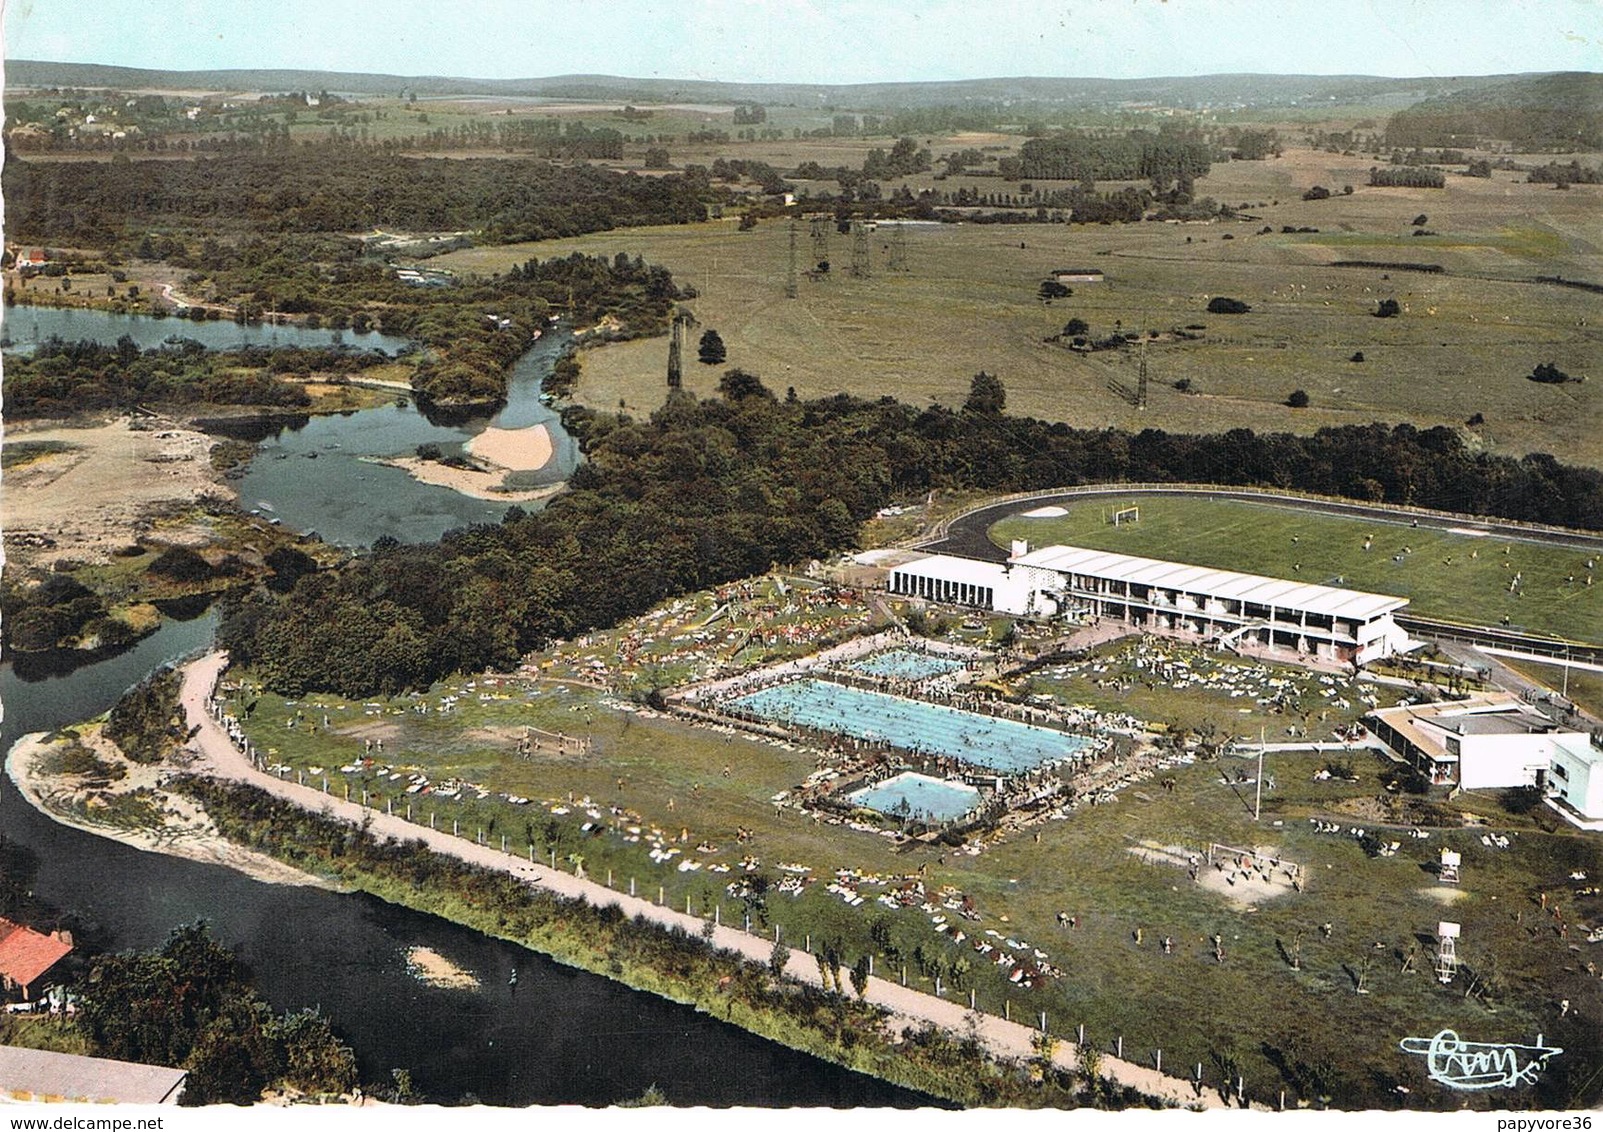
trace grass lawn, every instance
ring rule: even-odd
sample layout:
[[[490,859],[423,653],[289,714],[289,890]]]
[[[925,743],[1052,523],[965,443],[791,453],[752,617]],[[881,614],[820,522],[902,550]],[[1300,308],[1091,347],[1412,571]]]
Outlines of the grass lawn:
[[[1295,666],[1244,659],[1167,640],[1145,637],[1104,645],[1085,660],[1039,670],[1026,679],[1024,690],[1032,696],[1049,696],[1063,704],[1087,704],[1108,713],[1126,712],[1133,696],[1139,700],[1141,717],[1177,732],[1195,732],[1220,737],[1235,736],[1255,742],[1262,732],[1272,741],[1288,739],[1288,728],[1296,727],[1298,742],[1332,738],[1335,731],[1357,721],[1369,708],[1363,697],[1380,695],[1381,704],[1396,698],[1386,689],[1376,689],[1339,676],[1326,677]]]
[[[1354,1106],[1455,1103],[1462,1098],[1425,1095],[1420,1066],[1395,1048],[1449,1026],[1474,1040],[1527,1040],[1540,1030],[1568,1050],[1577,1083],[1597,1069],[1600,1054],[1589,1035],[1603,1021],[1599,984],[1540,919],[1535,893],[1549,891],[1573,924],[1603,918],[1597,896],[1576,897],[1567,878],[1573,869],[1603,876],[1603,846],[1597,840],[1544,832],[1541,812],[1520,817],[1476,796],[1461,807],[1513,835],[1510,850],[1487,849],[1478,830],[1434,830],[1423,842],[1392,832],[1403,848],[1394,857],[1370,858],[1353,837],[1317,834],[1307,817],[1372,825],[1379,816],[1406,825],[1458,815],[1440,802],[1423,806],[1388,794],[1373,756],[1270,755],[1274,780],[1256,824],[1251,813],[1252,787],[1226,781],[1219,763],[1174,766],[1173,792],[1150,780],[1029,832],[988,840],[980,853],[910,844],[774,806],[773,796],[798,784],[818,765],[802,748],[691,726],[553,675],[613,658],[616,679],[628,685],[644,648],[673,646],[673,665],[695,668],[685,642],[673,643],[729,597],[782,612],[786,600],[759,582],[746,595],[704,595],[563,647],[515,676],[464,678],[420,694],[364,703],[317,695],[294,703],[250,687],[235,693],[236,710],[256,704],[247,726],[257,748],[337,796],[367,792],[370,802],[731,923],[754,911],[754,931],[780,927],[787,942],[837,940],[847,961],[874,952],[877,970],[929,990],[941,972],[946,994],[973,991],[981,1009],[1032,1018],[1043,1009],[1054,1032],[1071,1036],[1080,1023],[1099,1047],[1123,1035],[1126,1055],[1145,1061],[1162,1049],[1166,1067],[1203,1065],[1211,1082],[1234,1064],[1258,1098],[1324,1092]],[[1112,674],[1132,675],[1136,657],[1117,646],[1081,673],[1042,673],[1031,690],[1154,718],[1223,728],[1243,706],[1222,685],[1249,678],[1283,680],[1302,698],[1325,703],[1324,685],[1297,672],[1230,660],[1203,671],[1191,687],[1099,687]],[[1273,846],[1309,871],[1304,891],[1245,905],[1191,882],[1184,868],[1150,861],[1137,843],[1201,850],[1209,843]],[[1417,972],[1428,965],[1436,921],[1450,914],[1465,925],[1464,960],[1491,983],[1484,1000]],[[989,939],[999,951],[1041,950],[1065,977],[1026,989],[1008,982],[973,943]],[[916,907],[891,910],[873,899],[890,885],[922,879],[927,899],[970,939],[960,945]],[[780,865],[807,866],[812,883],[798,897],[771,889],[759,909],[727,890],[746,876],[787,876]],[[1427,868],[1442,845],[1466,855],[1463,894],[1449,911]],[[586,739],[583,749],[517,751],[525,726]],[[864,903],[853,908],[824,890],[837,869],[860,869]],[[1314,780],[1325,763],[1348,764],[1355,780]],[[966,893],[980,918],[969,922],[949,910]],[[1226,961],[1215,962],[1210,938],[1223,937]],[[1060,909],[1079,917],[1074,929],[1059,927]],[[1301,945],[1301,970],[1280,951]],[[1559,997],[1581,1005],[1558,1018]],[[1227,760],[1230,778],[1253,765]],[[1288,716],[1266,713],[1263,724],[1286,724]],[[406,792],[426,774],[430,792]]]
[[[1492,537],[1477,537],[1390,523],[1310,514],[1267,504],[1197,498],[1145,497],[1129,501],[1140,506],[1140,522],[1114,527],[1105,517],[1115,505],[1097,500],[1070,505],[1067,517],[1031,519],[1017,513],[996,524],[989,534],[1000,546],[1020,537],[1036,547],[1061,543],[1410,598],[1410,612],[1466,623],[1496,625],[1506,616],[1513,627],[1582,641],[1603,642],[1603,585],[1585,586],[1587,554]],[[1517,595],[1507,588],[1517,572],[1523,576]],[[1362,548],[1371,535],[1371,549]]]
[[[1544,387],[1523,378],[1539,360],[1588,374],[1599,349],[1592,299],[1585,292],[1524,282],[1537,274],[1593,278],[1598,188],[1585,185],[1563,194],[1500,174],[1490,182],[1455,177],[1444,190],[1368,189],[1367,160],[1295,149],[1278,161],[1217,164],[1197,192],[1251,208],[1255,221],[1200,225],[946,225],[906,230],[907,273],[889,272],[889,229],[872,234],[870,278],[849,277],[850,238],[831,233],[832,275],[825,281],[802,280],[799,299],[784,297],[789,225],[776,219],[739,233],[734,219],[688,226],[623,230],[563,240],[457,251],[430,261],[435,266],[483,273],[572,252],[642,255],[700,291],[690,306],[728,345],[728,364],[755,372],[778,393],[892,395],[913,404],[961,404],[973,374],[984,368],[1005,381],[1010,411],[1086,426],[1220,432],[1235,427],[1306,432],[1325,426],[1382,420],[1459,426],[1481,412],[1472,443],[1502,452],[1548,451],[1566,460],[1603,465],[1603,398],[1597,382]],[[652,338],[585,352],[576,397],[590,405],[646,413],[663,400],[667,342]],[[1135,351],[1078,355],[1045,340],[1077,316],[1097,334],[1204,324],[1202,342],[1165,341],[1149,348],[1150,407],[1139,413],[1107,388],[1110,379],[1134,386]],[[1073,296],[1044,306],[1035,293],[1048,270],[1082,264],[1105,268],[1107,282],[1076,285]],[[1333,267],[1338,260],[1441,262],[1447,275]],[[686,366],[685,387],[709,395],[723,370],[698,364]],[[1253,313],[1231,317],[1205,314],[1210,297],[1224,294],[1252,303]],[[1299,194],[1313,183],[1359,185],[1354,195],[1303,203]],[[1396,297],[1406,312],[1394,320],[1371,317],[1379,298]],[[1409,221],[1422,211],[1439,237],[1412,238]],[[1310,395],[1311,407],[1293,411],[1283,401],[1299,387]],[[799,240],[804,265],[812,250],[805,224]],[[1319,228],[1318,233],[1282,233],[1286,226]],[[1172,388],[1189,379],[1190,395]]]

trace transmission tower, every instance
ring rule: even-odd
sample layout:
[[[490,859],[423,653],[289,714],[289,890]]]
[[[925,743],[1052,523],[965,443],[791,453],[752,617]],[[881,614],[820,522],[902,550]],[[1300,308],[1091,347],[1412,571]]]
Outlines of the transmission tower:
[[[906,272],[910,270],[907,264],[905,238],[905,226],[899,222],[893,226],[889,260],[889,270],[893,272]]]
[[[868,278],[871,273],[871,266],[867,225],[862,221],[853,221],[851,230],[853,239],[850,273],[853,278]]]
[[[684,331],[684,321],[681,315],[676,314],[672,322],[670,346],[668,362],[667,382],[669,390],[676,390],[682,388],[682,343]]]
[[[798,223],[796,218],[792,216],[789,228],[789,253],[785,292],[787,297],[793,299],[797,298],[797,267]]]
[[[810,222],[811,243],[813,270],[820,273],[827,269],[822,266],[829,263],[829,233],[832,223],[832,219],[815,217]]]

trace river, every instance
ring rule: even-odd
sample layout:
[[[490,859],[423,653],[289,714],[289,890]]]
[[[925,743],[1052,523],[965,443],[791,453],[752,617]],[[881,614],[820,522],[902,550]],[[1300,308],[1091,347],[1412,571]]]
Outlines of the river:
[[[558,964],[521,947],[363,895],[261,883],[229,869],[137,850],[57,823],[38,813],[0,775],[0,834],[36,859],[32,888],[43,901],[87,920],[114,947],[155,947],[178,925],[204,917],[219,940],[238,949],[265,996],[279,1011],[320,1005],[356,1051],[363,1081],[386,1082],[392,1068],[407,1068],[422,1095],[442,1103],[606,1105],[637,1096],[655,1084],[677,1105],[915,1106],[932,1103],[922,1095],[831,1065],[670,1002]],[[424,522],[404,523],[389,478],[351,483],[353,471],[375,467],[352,457],[437,428],[415,411],[370,410],[342,417],[336,431],[312,434],[341,444],[335,459],[266,461],[295,467],[296,477],[256,479],[244,498],[264,498],[295,525],[313,513],[324,532],[358,544],[383,534],[431,537],[467,518],[443,504]],[[208,647],[217,625],[215,612],[185,621],[171,620],[126,652],[65,674],[24,682],[8,663],[0,667],[0,751],[24,733],[63,726],[104,712],[127,689],[161,664]],[[538,382],[562,346],[561,335],[549,335],[522,362],[501,421],[508,428],[556,416],[538,399]],[[406,951],[413,946],[430,947],[480,979],[479,990],[444,990],[418,982],[406,969]],[[553,463],[572,467],[573,441],[561,436]],[[304,439],[292,429],[269,443],[290,450]],[[336,507],[341,491],[359,494],[360,507]],[[513,969],[519,974],[515,996],[508,985]],[[458,443],[474,430],[455,428]]]

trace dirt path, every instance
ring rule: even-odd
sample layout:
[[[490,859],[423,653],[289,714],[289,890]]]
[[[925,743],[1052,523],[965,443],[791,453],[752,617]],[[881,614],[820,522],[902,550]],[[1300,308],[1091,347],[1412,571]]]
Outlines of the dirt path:
[[[226,653],[214,652],[185,667],[180,701],[193,734],[190,744],[198,757],[194,768],[221,778],[250,784],[312,811],[323,812],[357,825],[366,820],[375,835],[422,840],[433,850],[472,863],[507,872],[534,885],[565,896],[582,897],[597,906],[616,905],[629,917],[639,916],[698,935],[705,925],[702,919],[497,850],[326,794],[312,787],[282,780],[254,768],[207,709],[208,700],[227,663]],[[1014,1058],[1033,1057],[1036,1031],[1028,1026],[968,1009],[965,1005],[871,976],[865,998],[911,1023],[928,1021],[959,1034],[966,1032],[972,1020],[980,1040],[996,1055]],[[1154,1069],[1105,1055],[1101,1059],[1103,1076],[1180,1106],[1227,1107],[1217,1088],[1198,1090],[1188,1081],[1160,1074]],[[722,925],[714,929],[713,942],[759,963],[768,962],[774,940]],[[813,956],[795,947],[784,972],[798,982],[819,986],[823,981]],[[1060,1040],[1053,1056],[1057,1065],[1072,1070],[1080,1063],[1074,1043]]]

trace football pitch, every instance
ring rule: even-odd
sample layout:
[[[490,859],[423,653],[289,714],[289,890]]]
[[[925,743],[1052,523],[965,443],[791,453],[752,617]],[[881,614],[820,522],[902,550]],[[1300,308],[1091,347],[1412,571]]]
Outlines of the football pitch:
[[[1067,516],[1029,518],[1029,504],[990,528],[990,539],[1002,546],[1023,538],[1033,547],[1066,544],[1409,598],[1412,613],[1469,624],[1499,625],[1586,642],[1603,642],[1603,563],[1596,554],[1498,536],[1411,527],[1403,523],[1314,514],[1279,505],[1224,500],[1141,496],[1119,501],[1099,499],[1069,504]],[[1114,510],[1139,505],[1139,522],[1112,524]]]

